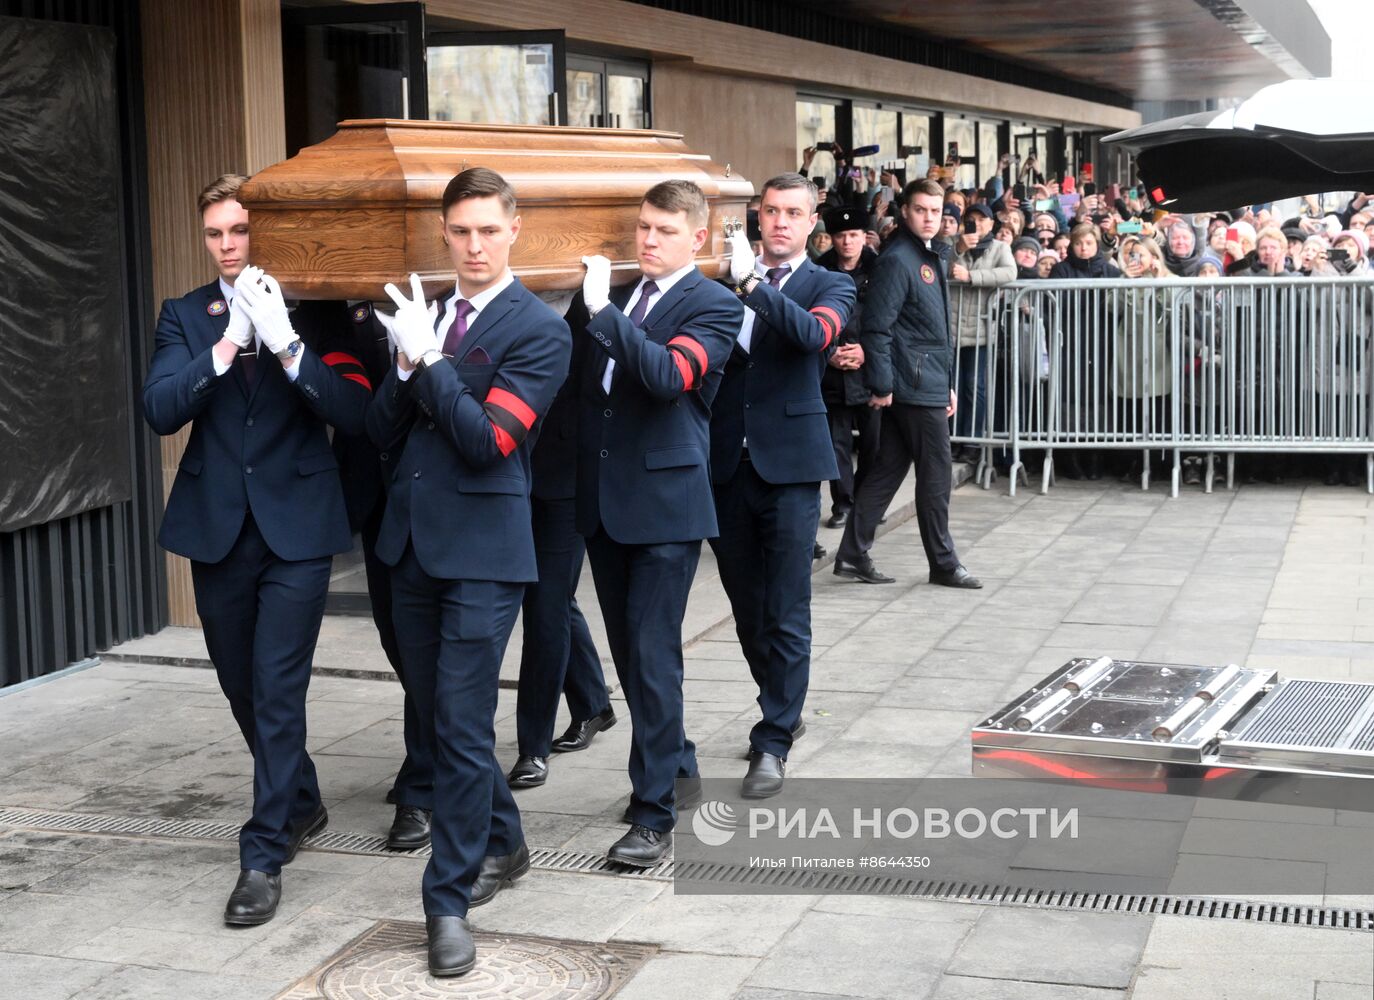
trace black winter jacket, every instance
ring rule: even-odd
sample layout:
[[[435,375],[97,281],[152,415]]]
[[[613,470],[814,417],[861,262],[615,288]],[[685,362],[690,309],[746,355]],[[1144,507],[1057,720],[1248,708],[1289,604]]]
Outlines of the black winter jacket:
[[[893,394],[895,402],[911,405],[947,407],[953,385],[954,357],[949,318],[947,276],[948,248],[937,242],[928,247],[904,226],[879,255],[870,276],[863,312],[861,342],[865,353],[864,376],[866,385],[875,396]]]

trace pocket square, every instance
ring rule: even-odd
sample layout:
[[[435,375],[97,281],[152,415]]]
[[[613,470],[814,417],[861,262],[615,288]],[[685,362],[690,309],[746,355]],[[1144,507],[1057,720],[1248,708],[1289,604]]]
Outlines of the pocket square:
[[[479,346],[474,349],[464,356],[461,363],[464,364],[491,364],[491,359],[485,350]]]

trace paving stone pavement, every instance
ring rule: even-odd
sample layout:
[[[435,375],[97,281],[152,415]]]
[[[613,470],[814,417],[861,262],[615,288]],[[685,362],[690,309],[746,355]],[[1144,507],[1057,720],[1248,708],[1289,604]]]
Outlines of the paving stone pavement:
[[[791,777],[913,777],[969,774],[969,727],[1071,657],[1088,654],[1281,668],[1285,675],[1374,681],[1374,508],[1364,492],[1327,487],[1250,487],[1208,495],[1066,483],[1045,496],[961,488],[953,501],[953,529],[964,561],[987,585],[975,593],[929,586],[915,522],[895,523],[873,555],[899,582],[871,588],[819,571],[814,580],[814,663],[806,733],[788,761]],[[617,996],[631,1000],[1074,1000],[1212,998],[1348,1000],[1374,993],[1374,937],[1367,933],[1165,917],[1015,908],[888,896],[677,896],[666,882],[536,870],[473,915],[478,930],[658,945],[660,951]],[[304,850],[285,874],[282,910],[264,927],[227,930],[218,919],[237,864],[233,843],[48,832],[0,826],[0,999],[225,1000],[271,998],[380,919],[418,920],[421,860]],[[170,665],[178,644],[194,662],[194,638],[183,634],[133,643],[99,666],[0,697],[0,806],[238,823],[251,797],[251,765],[210,671]],[[400,743],[400,686],[375,679],[319,676],[310,689],[309,737],[335,830],[381,835],[391,819],[384,802]],[[691,620],[701,625],[687,651],[687,724],[707,777],[737,776],[755,712],[752,690],[715,577],[707,571],[693,590]],[[620,834],[630,726],[603,733],[588,752],[553,759],[549,784],[519,793],[530,846],[600,852]],[[331,619],[332,641],[374,673],[385,669],[366,621]],[[514,690],[501,691],[497,755],[514,760]],[[1370,898],[1330,895],[1312,902],[1368,907]],[[157,648],[165,662],[138,662],[136,650]]]

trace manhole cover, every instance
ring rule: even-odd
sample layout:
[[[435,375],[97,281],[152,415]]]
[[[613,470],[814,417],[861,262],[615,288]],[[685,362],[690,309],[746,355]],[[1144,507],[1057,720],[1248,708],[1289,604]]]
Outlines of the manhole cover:
[[[477,961],[474,971],[455,979],[436,979],[427,972],[425,927],[419,923],[382,921],[361,935],[319,968],[278,996],[276,1000],[394,1000],[401,997],[421,1000],[483,1000],[516,997],[526,1000],[596,1000],[615,994],[656,951],[653,946],[578,942],[525,936],[476,933]]]

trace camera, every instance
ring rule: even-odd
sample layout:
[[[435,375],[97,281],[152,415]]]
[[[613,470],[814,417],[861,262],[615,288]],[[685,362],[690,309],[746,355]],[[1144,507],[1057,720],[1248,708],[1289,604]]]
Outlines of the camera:
[[[817,142],[814,148],[818,151],[828,152],[834,155],[842,152],[841,146],[832,141],[827,142]]]

